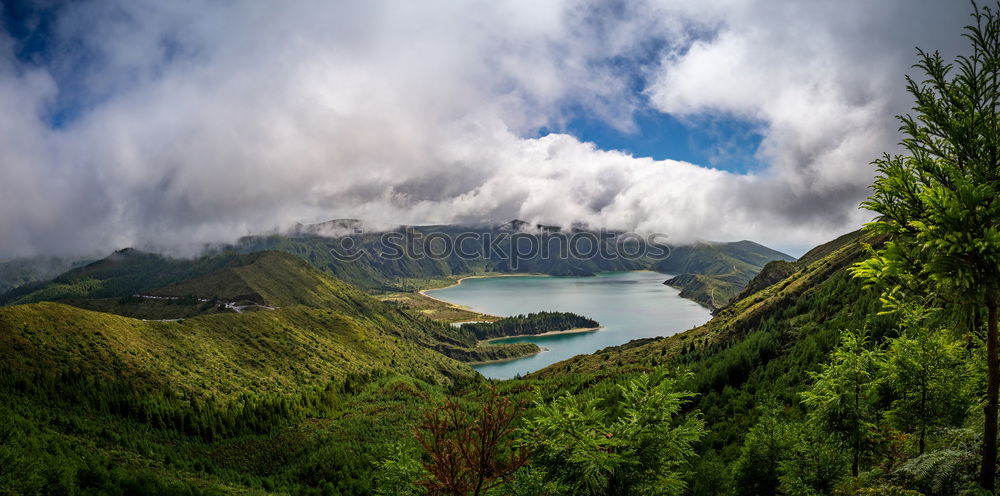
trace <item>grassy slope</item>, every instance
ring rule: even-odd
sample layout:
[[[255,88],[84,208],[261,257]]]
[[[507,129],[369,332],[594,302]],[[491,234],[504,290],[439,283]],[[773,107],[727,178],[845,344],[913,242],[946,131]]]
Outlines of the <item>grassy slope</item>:
[[[89,376],[124,378],[158,387],[169,386],[192,393],[213,396],[230,396],[245,392],[291,392],[306,386],[377,369],[395,371],[432,382],[445,383],[458,376],[472,376],[473,372],[465,366],[407,340],[387,334],[370,321],[355,316],[301,306],[286,307],[275,311],[202,316],[175,322],[150,322],[80,309],[66,305],[47,302],[0,308],[0,348],[11,351],[0,356],[3,368],[46,371],[52,374],[63,371],[82,371]]]
[[[451,323],[456,323],[476,321],[495,321],[501,317],[476,312],[461,306],[426,296],[418,292],[413,293],[391,293],[379,296],[380,300],[391,304],[403,309],[423,315],[434,320]]]
[[[241,295],[248,288],[264,302],[280,307],[272,311],[203,315],[174,322],[147,322],[51,302],[0,307],[0,432],[10,449],[0,455],[0,464],[33,476],[29,479],[0,467],[0,493],[6,488],[5,481],[34,484],[38,477],[58,479],[43,484],[87,488],[139,485],[136,494],[154,494],[145,483],[190,485],[236,494],[299,493],[312,494],[369,494],[375,462],[385,456],[388,443],[404,439],[426,405],[455,385],[480,380],[470,368],[433,350],[441,348],[468,355],[467,360],[502,358],[514,348],[501,346],[463,347],[465,335],[450,326],[404,312],[324,274],[295,257],[281,252],[249,255],[194,280],[172,286],[186,293],[233,288]],[[251,426],[261,419],[273,427],[247,434],[217,434],[211,441],[190,433],[189,421],[208,427],[237,415],[244,398],[278,398],[246,416]],[[332,384],[332,400],[294,399]],[[152,417],[121,403],[121,397],[153,407]],[[201,398],[201,407],[183,407],[188,398]],[[63,384],[67,377],[84,378],[79,386]],[[39,464],[60,467],[57,472],[38,469]],[[95,381],[106,389],[93,390]],[[66,387],[75,392],[67,400]]]
[[[732,302],[739,301],[785,279],[800,270],[821,259],[830,255],[838,249],[848,244],[855,244],[861,239],[861,231],[855,231],[841,236],[831,241],[818,246],[810,250],[798,260],[793,262],[778,260],[768,262],[754,278],[749,281],[735,297]]]
[[[274,307],[281,307],[298,304],[321,308],[328,308],[346,311],[372,310],[373,300],[361,291],[342,281],[328,276],[317,270],[301,259],[282,252],[267,251],[235,256],[233,266],[201,276],[178,282],[147,292],[152,295],[181,297],[186,296],[233,301],[247,300]]]
[[[219,313],[233,313],[232,309],[223,308],[212,302],[202,302],[195,300],[163,300],[139,298],[102,298],[100,299],[74,299],[58,300],[62,303],[84,309],[140,319],[151,320],[165,320],[191,318],[196,316]]]
[[[411,314],[378,300],[343,282],[328,276],[297,257],[285,253],[272,251],[228,256],[223,261],[205,265],[222,265],[222,269],[147,292],[152,294],[168,296],[210,298],[216,297],[224,301],[250,301],[278,308],[276,312],[266,311],[229,315],[225,314],[209,315],[176,323],[138,322],[137,325],[154,326],[170,329],[174,326],[204,328],[244,328],[251,332],[264,332],[275,329],[316,329],[318,333],[328,326],[351,334],[378,333],[380,342],[393,338],[466,361],[478,361],[519,356],[536,352],[537,348],[530,346],[498,345],[478,348],[474,337],[453,327]],[[347,350],[338,350],[344,357],[345,363],[355,364],[368,360],[374,363],[405,365],[406,358],[397,346],[388,346],[381,355],[356,357]],[[77,302],[80,306],[120,312],[129,315],[142,315],[150,304],[140,303],[130,305],[99,300]],[[49,319],[70,326],[79,316],[66,314],[63,320]],[[224,335],[199,334],[191,339],[213,339]],[[333,322],[318,310],[324,311],[340,320]],[[454,367],[435,365],[431,368],[446,370]],[[413,368],[412,376],[424,378],[431,376],[417,374]],[[354,365],[344,365],[347,371],[354,371]],[[204,310],[210,313],[217,311],[214,306]],[[181,310],[186,309],[182,304],[172,306]],[[290,311],[297,306],[304,308],[298,312]],[[118,277],[121,270],[109,271]],[[155,263],[158,259],[143,257]],[[173,305],[160,305],[167,310]],[[56,307],[45,306],[49,311]]]

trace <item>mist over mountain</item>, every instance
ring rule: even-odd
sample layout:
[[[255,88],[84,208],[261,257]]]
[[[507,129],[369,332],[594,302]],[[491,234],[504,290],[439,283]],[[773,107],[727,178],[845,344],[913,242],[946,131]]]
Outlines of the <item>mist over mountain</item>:
[[[608,5],[579,0],[541,4],[478,2],[420,4],[296,2],[287,6],[103,1],[79,3],[5,2],[0,31],[0,257],[93,254],[132,245],[180,254],[197,253],[205,243],[229,243],[242,236],[335,216],[388,224],[498,223],[515,217],[534,223],[569,225],[576,221],[615,229],[665,232],[678,242],[694,239],[753,240],[797,253],[868,219],[856,207],[872,177],[867,163],[895,144],[893,114],[907,109],[900,76],[908,71],[917,44],[956,53],[967,12],[963,2],[853,2],[824,5],[760,1],[719,3],[642,1]],[[642,148],[660,127],[670,128],[650,151]]]

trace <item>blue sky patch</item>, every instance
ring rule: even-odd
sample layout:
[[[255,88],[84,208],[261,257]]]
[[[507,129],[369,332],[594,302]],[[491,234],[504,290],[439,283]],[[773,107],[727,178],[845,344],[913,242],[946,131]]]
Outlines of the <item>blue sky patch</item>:
[[[541,128],[538,133],[539,137],[554,132],[570,134],[582,140],[595,143],[598,148],[605,150],[620,150],[638,157],[648,157],[658,160],[669,159],[678,160],[737,173],[754,172],[763,166],[755,155],[762,139],[760,123],[727,116],[702,116],[681,119],[652,110],[646,110],[637,114],[634,119],[637,129],[633,132],[622,131],[602,120],[590,117],[585,112],[576,112],[562,129]]]

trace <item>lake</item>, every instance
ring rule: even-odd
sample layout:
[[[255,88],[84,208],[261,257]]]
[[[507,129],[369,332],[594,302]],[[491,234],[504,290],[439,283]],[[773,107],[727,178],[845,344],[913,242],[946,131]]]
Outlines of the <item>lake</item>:
[[[526,374],[579,354],[592,353],[605,347],[623,344],[634,339],[672,335],[707,322],[712,315],[705,307],[679,296],[679,291],[663,284],[669,275],[647,271],[602,273],[592,277],[523,276],[509,277],[469,278],[455,286],[426,292],[430,296],[468,307],[475,311],[501,316],[507,316],[542,311],[557,311],[572,312],[597,320],[603,327],[600,331],[534,337],[528,336],[505,338],[494,342],[532,342],[547,350],[535,355],[511,361],[478,365],[473,367],[486,377],[504,379]]]

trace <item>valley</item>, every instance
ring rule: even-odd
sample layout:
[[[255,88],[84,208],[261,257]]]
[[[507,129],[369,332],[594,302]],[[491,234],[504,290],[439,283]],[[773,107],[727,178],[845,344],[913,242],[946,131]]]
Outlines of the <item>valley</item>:
[[[667,335],[698,325],[710,317],[706,307],[682,298],[657,272],[596,272],[550,269],[560,275],[535,275],[542,265],[513,274],[481,261],[457,267],[412,260],[393,270],[363,260],[352,266],[322,258],[302,258],[301,246],[323,246],[327,238],[287,239],[278,244],[283,251],[228,249],[193,259],[175,259],[135,250],[121,250],[104,259],[72,269],[50,280],[22,285],[0,296],[7,305],[0,307],[0,374],[5,418],[14,429],[44,429],[46,438],[68,450],[85,449],[86,456],[65,466],[67,481],[49,483],[88,487],[83,475],[111,462],[108,456],[126,446],[94,450],[76,444],[77,435],[97,441],[101,431],[133,436],[146,452],[111,476],[112,484],[159,488],[199,486],[233,492],[232,475],[264,461],[236,456],[234,465],[210,454],[236,442],[279,450],[289,435],[304,436],[301,456],[311,456],[309,446],[330,434],[356,432],[365,423],[379,426],[376,438],[350,448],[338,441],[328,447],[341,454],[318,465],[353,476],[323,486],[334,493],[355,494],[351,484],[373,484],[371,468],[361,471],[347,459],[376,460],[394,429],[389,410],[368,410],[403,401],[401,425],[413,425],[428,397],[453,397],[478,388],[484,378],[523,376],[558,361],[636,338]],[[268,493],[267,487],[305,488],[293,473],[320,461],[292,457],[237,492]],[[354,274],[354,280],[373,269],[400,275],[368,279],[362,290],[329,274]],[[161,443],[164,436],[180,436],[182,462]],[[42,456],[20,438],[17,430],[9,434],[24,456]],[[76,426],[76,435],[42,418],[57,418]],[[93,408],[108,412],[111,417],[78,417]],[[363,422],[347,405],[371,412]],[[471,300],[461,293],[472,287]]]
[[[4,0],[0,6],[0,496],[998,496],[1000,475],[1000,1],[667,2],[205,2]]]
[[[797,398],[808,390],[811,375],[837,345],[841,329],[863,326],[877,336],[892,336],[898,320],[878,314],[879,297],[848,275],[847,268],[864,256],[866,243],[878,247],[882,239],[853,232],[807,252],[801,259],[768,261],[731,302],[714,314],[663,282],[664,275],[650,271],[600,272],[586,276],[459,274],[409,279],[412,292],[357,288],[284,251],[216,254],[193,260],[172,260],[128,250],[73,270],[27,292],[15,289],[0,313],[0,403],[14,455],[9,466],[27,467],[24,457],[60,461],[60,473],[33,472],[35,482],[93,489],[91,473],[113,467],[102,483],[165,494],[181,489],[209,494],[362,494],[389,484],[382,477],[395,449],[414,450],[410,432],[420,427],[424,413],[446,399],[472,406],[485,400],[484,387],[519,401],[547,401],[568,393],[603,404],[620,398],[618,387],[667,366],[691,371],[685,385],[694,395],[690,407],[709,428],[682,479],[691,494],[717,494],[741,480],[720,471],[720,464],[739,466],[745,436],[763,417],[753,397],[786,405],[784,421],[797,426],[807,415]],[[41,452],[31,440],[41,438],[74,460]],[[149,266],[157,268],[157,278],[133,278]],[[166,321],[139,320],[132,317],[171,316]],[[225,304],[248,306],[239,314]],[[22,479],[7,471],[7,484]],[[127,462],[117,461],[121,452],[131,453]]]

